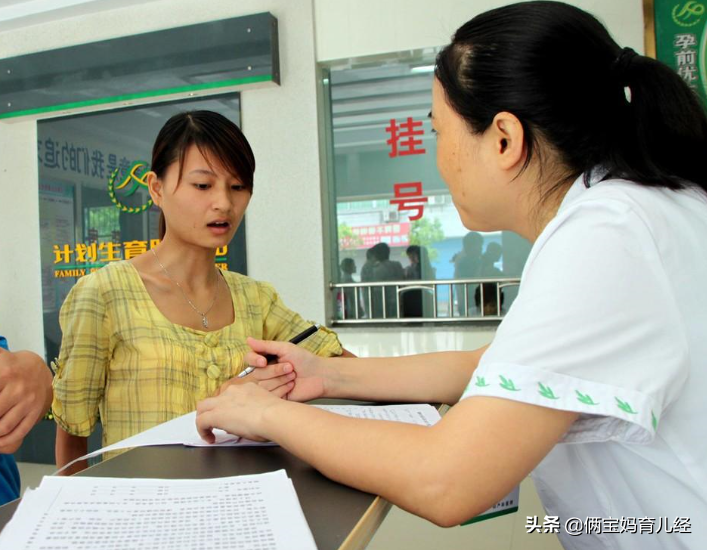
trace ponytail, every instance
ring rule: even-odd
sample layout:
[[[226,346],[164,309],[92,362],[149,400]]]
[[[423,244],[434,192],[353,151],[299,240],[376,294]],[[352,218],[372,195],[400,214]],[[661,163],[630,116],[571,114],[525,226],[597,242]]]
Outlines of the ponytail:
[[[628,89],[623,109],[625,115],[621,124],[617,125],[617,135],[612,148],[608,150],[605,165],[613,175],[651,186],[661,186],[673,189],[684,188],[687,182],[692,182],[707,192],[707,166],[704,162],[704,157],[707,152],[707,118],[698,96],[671,68],[661,62],[645,56],[635,55],[621,69],[620,62],[626,48],[617,60],[619,84]]]

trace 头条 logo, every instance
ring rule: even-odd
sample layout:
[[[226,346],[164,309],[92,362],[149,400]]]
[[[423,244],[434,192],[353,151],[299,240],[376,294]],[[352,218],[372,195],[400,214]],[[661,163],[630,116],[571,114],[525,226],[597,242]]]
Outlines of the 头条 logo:
[[[126,213],[138,214],[147,210],[154,204],[150,197],[145,204],[132,204],[134,201],[129,200],[141,186],[147,188],[148,186],[144,178],[145,175],[148,171],[147,163],[142,161],[135,161],[126,172],[121,173],[121,168],[116,168],[110,176],[108,183],[108,192],[111,200],[117,208]],[[120,199],[115,191],[122,191]],[[116,186],[119,174],[121,182]]]
[[[693,27],[701,22],[705,13],[705,5],[694,0],[691,0],[686,2],[677,4],[673,7],[672,16],[674,23],[682,27]]]

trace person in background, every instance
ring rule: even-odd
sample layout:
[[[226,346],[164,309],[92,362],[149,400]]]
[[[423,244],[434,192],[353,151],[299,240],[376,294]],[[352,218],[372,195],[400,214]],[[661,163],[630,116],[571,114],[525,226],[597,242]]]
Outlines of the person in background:
[[[360,277],[362,283],[374,282],[374,276],[373,271],[375,266],[378,262],[373,247],[366,250],[366,260],[361,268]],[[380,295],[380,291],[375,288],[367,287],[362,289],[362,298],[364,302],[365,308],[363,317],[372,318],[374,309],[374,297],[378,300],[377,294]]]
[[[405,280],[432,280],[436,278],[436,271],[433,267],[429,259],[429,254],[426,247],[417,245],[410,245],[406,250],[406,254],[410,263],[404,270],[404,274]]]
[[[249,363],[264,366],[266,352],[295,367],[295,386],[286,402],[249,383],[199,403],[196,424],[205,441],[213,441],[212,429],[221,428],[236,435],[273,440],[332,479],[370,493],[443,526],[457,525],[492,507],[531,472],[547,514],[558,517],[560,541],[567,550],[700,550],[707,547],[707,312],[707,115],[696,93],[668,66],[618,45],[595,16],[562,2],[531,1],[507,5],[478,15],[462,26],[437,57],[433,86],[432,125],[437,134],[437,165],[465,227],[473,231],[513,231],[533,243],[517,296],[487,348],[401,357],[328,360],[286,343],[249,340]],[[434,427],[347,418],[296,401],[317,397],[455,404]],[[651,534],[606,532],[595,528],[592,518],[626,518],[649,523]]]
[[[457,253],[453,258],[454,266],[454,279],[471,279],[479,277],[481,266],[481,259],[483,247],[483,238],[478,232],[469,232],[462,238],[462,250]],[[464,285],[459,284],[454,286],[458,314],[464,316],[469,315],[471,308],[471,292],[474,287],[470,285],[466,285],[466,293],[464,289]]]
[[[0,506],[19,497],[20,485],[20,477],[12,454],[18,450],[23,439],[34,425],[41,420],[49,408],[52,399],[51,372],[40,356],[28,351],[9,352],[6,338],[0,336]]]
[[[494,265],[502,258],[502,246],[496,242],[489,242],[481,258],[479,270],[479,276],[484,278],[499,277],[503,277],[503,272]]]
[[[356,293],[354,288],[345,288],[343,291],[343,300],[344,314],[346,319],[356,318],[356,310],[355,305],[356,301],[355,297]],[[345,258],[340,261],[341,283],[354,283],[353,275],[357,270],[356,264],[354,258]],[[358,317],[363,317],[363,309],[361,300],[359,299]],[[341,304],[341,298],[337,301]]]
[[[475,290],[474,295],[475,304],[478,312],[484,316],[496,316],[500,314],[499,307],[503,305],[504,299],[504,295],[503,291],[498,289],[499,283],[487,282],[478,285]],[[503,277],[503,272],[494,265],[502,258],[502,246],[496,242],[489,242],[481,258],[478,277],[489,279],[497,279]],[[483,310],[481,304],[482,300],[482,291],[483,293]]]
[[[378,261],[376,257],[375,258],[375,253],[372,246],[372,248],[366,250],[366,260],[363,265],[361,271],[361,282],[373,282],[373,271],[374,267]]]
[[[246,337],[256,335],[273,340],[288,340],[312,324],[287,307],[271,285],[214,266],[216,250],[230,243],[243,218],[252,195],[255,160],[248,141],[236,125],[218,113],[204,110],[174,114],[159,132],[153,148],[151,171],[146,175],[152,200],[161,208],[160,244],[136,258],[111,264],[79,280],[65,300],[60,313],[62,341],[54,384],[53,412],[57,423],[56,457],[59,468],[87,453],[87,440],[100,416],[104,447],[195,409],[196,403],[230,385],[254,382],[281,398],[294,386],[292,367],[277,363],[238,379],[237,375],[245,369]],[[320,355],[335,356],[345,353],[335,333],[323,328],[300,345]],[[69,474],[87,466],[82,460],[67,470]]]
[[[435,279],[436,271],[431,265],[426,247],[417,245],[411,245],[405,250],[410,263],[404,270],[405,281],[431,280]],[[418,289],[413,289],[407,290],[403,289],[401,293],[401,312],[403,317],[431,317],[433,313],[432,295],[434,291]]]
[[[503,309],[503,305],[505,300],[505,296],[502,288],[499,293],[499,283],[486,282],[476,285],[474,292],[474,303],[478,314],[485,317],[490,316],[495,316],[499,315],[499,305],[502,313]],[[481,305],[482,299],[482,291],[483,293],[483,311]]]
[[[403,281],[405,277],[402,265],[399,261],[390,260],[390,247],[387,243],[381,242],[372,247],[372,252],[376,261],[373,265],[373,280],[378,282],[395,281]],[[375,317],[387,317],[385,318],[397,317],[397,303],[396,290],[394,286],[377,287],[373,292]],[[383,299],[385,304],[385,313],[383,310]]]
[[[462,238],[462,250],[457,253],[453,258],[454,266],[454,278],[456,279],[477,277],[480,269],[483,246],[483,238],[478,232],[469,232]]]
[[[381,242],[372,247],[372,252],[376,260],[373,269],[373,276],[375,281],[400,281],[404,279],[404,270],[401,263],[390,259],[390,247],[387,243]]]
[[[343,283],[351,283],[355,282],[353,278],[353,274],[356,273],[357,269],[355,261],[353,258],[343,258],[340,264],[340,269],[342,274],[341,281]]]

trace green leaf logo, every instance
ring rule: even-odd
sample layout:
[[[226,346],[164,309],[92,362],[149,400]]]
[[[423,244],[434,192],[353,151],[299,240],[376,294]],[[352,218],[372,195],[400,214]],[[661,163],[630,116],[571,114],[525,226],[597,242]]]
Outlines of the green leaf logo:
[[[501,380],[500,386],[504,389],[508,390],[509,391],[520,391],[520,389],[515,387],[514,382],[510,379],[506,379],[504,376],[500,375],[499,376]]]
[[[575,390],[577,397],[578,401],[584,404],[589,405],[598,405],[599,403],[593,401],[593,399],[587,394],[583,394],[577,390]]]
[[[540,395],[546,398],[555,400],[560,398],[559,397],[555,395],[551,388],[548,386],[543,385],[542,383],[538,383],[540,388],[539,391]]]
[[[478,387],[486,387],[490,385],[491,384],[486,383],[485,378],[483,377],[477,376],[476,379],[476,384],[474,384]]]
[[[615,397],[617,404],[618,408],[619,408],[623,411],[629,414],[638,414],[637,412],[633,410],[628,402],[625,402]]]
[[[652,410],[651,412],[652,420],[652,425],[654,430],[657,430],[658,422],[658,420]]]

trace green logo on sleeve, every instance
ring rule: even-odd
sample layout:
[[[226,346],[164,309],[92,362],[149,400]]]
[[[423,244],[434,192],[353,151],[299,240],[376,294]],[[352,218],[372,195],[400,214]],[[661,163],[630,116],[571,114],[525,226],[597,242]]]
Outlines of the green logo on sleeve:
[[[486,387],[490,385],[488,384],[487,384],[484,377],[477,376],[475,385],[478,387]]]
[[[652,425],[654,430],[657,430],[658,422],[658,420],[652,410],[651,412],[652,420]]]
[[[507,390],[510,391],[520,391],[520,389],[515,387],[514,382],[510,379],[506,379],[503,375],[499,375],[500,380],[501,378],[501,383],[499,384],[502,388]]]
[[[540,388],[539,391],[540,395],[546,398],[555,400],[560,398],[559,397],[555,395],[551,388],[548,386],[543,385],[542,383],[538,383]]]
[[[615,397],[617,404],[618,408],[625,412],[629,414],[638,414],[637,412],[633,410],[628,402],[625,402]]]
[[[577,390],[575,390],[577,397],[578,401],[584,404],[595,406],[593,405],[598,405],[599,403],[593,401],[593,399],[587,394],[583,394]]]

